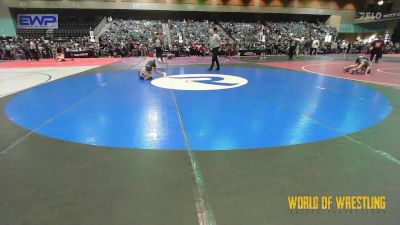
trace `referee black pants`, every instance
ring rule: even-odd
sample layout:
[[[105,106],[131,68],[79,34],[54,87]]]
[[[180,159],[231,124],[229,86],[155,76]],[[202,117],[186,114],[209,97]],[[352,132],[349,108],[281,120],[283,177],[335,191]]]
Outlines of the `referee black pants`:
[[[292,59],[296,49],[296,46],[291,46],[289,49],[289,58]]]
[[[214,63],[216,63],[217,68],[215,69],[219,70],[220,68],[220,66],[218,58],[218,46],[217,48],[213,48],[212,51],[212,62],[210,68],[210,70],[212,70],[214,66]]]
[[[375,55],[375,63],[378,63],[378,61],[381,57],[382,59],[382,50],[373,50],[375,49],[371,50],[371,54],[370,61],[372,62]]]
[[[163,61],[163,51],[161,47],[157,47],[155,48],[156,50],[156,58],[161,58],[162,63]]]

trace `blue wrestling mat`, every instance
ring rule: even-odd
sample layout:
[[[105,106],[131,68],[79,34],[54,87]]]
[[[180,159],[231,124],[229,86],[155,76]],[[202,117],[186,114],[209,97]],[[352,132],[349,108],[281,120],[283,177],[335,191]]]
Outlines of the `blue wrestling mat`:
[[[371,88],[352,81],[294,71],[263,68],[247,68],[231,66],[222,68],[219,73],[207,71],[205,67],[175,67],[163,69],[170,76],[149,81],[139,80],[135,71],[107,72],[72,77],[59,80],[30,89],[15,96],[7,104],[5,112],[10,120],[22,127],[47,137],[73,142],[100,146],[160,150],[230,150],[264,148],[308,143],[335,138],[359,131],[378,123],[387,117],[391,111],[391,106],[385,96]]]

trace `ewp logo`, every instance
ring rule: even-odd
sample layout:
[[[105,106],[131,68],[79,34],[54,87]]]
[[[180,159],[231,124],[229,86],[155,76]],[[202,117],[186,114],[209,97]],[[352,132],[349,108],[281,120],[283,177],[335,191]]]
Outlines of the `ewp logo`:
[[[58,29],[58,15],[56,14],[19,14],[18,17],[18,28],[23,29]]]
[[[217,74],[186,74],[184,75],[174,75],[166,77],[154,79],[151,83],[155,86],[168,89],[183,90],[216,90],[234,88],[239,87],[248,83],[246,79],[237,76]]]

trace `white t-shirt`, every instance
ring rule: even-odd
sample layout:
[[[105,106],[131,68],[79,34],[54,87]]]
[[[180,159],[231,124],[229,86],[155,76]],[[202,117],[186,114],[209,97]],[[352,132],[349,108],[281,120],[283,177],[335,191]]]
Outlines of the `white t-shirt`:
[[[319,41],[318,40],[314,40],[312,43],[312,48],[318,48],[319,46]]]
[[[161,47],[161,43],[160,39],[156,39],[155,42],[155,47]]]
[[[214,34],[210,39],[210,47],[212,48],[216,48],[220,47],[220,38],[218,34]]]
[[[36,49],[36,46],[34,42],[32,40],[30,43],[30,49]]]

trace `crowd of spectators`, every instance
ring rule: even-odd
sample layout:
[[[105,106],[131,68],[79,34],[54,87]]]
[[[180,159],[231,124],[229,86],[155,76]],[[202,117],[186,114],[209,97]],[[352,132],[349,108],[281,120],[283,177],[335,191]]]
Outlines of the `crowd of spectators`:
[[[324,40],[327,34],[331,35],[335,38],[336,34],[336,30],[322,23],[294,22],[267,22],[249,23],[242,23],[226,22],[220,23],[227,33],[231,35],[235,42],[237,50],[255,50],[264,51],[270,54],[280,54],[286,52],[290,41],[294,38],[302,39],[302,42],[307,43],[307,47],[311,48],[311,44],[314,40],[318,40],[320,42]]]
[[[54,58],[57,52],[61,53],[83,52],[87,52],[89,56],[93,57],[100,56],[102,49],[98,43],[94,43],[90,41],[89,37],[85,37],[73,39],[63,40],[59,39],[51,41],[45,39],[47,38],[28,39],[16,36],[16,37],[2,39],[0,45],[0,60],[12,60],[17,59],[32,60],[36,60],[50,58]]]
[[[248,49],[254,48],[254,44],[261,43],[262,39],[259,35],[262,30],[262,25],[258,23],[243,23],[225,22],[221,22],[220,24],[223,29],[229,34],[231,35],[234,40],[235,44],[239,46],[239,48]]]
[[[171,45],[166,47],[173,51],[178,51],[182,55],[187,55],[204,56],[209,48],[209,30],[213,29],[216,25],[214,23],[207,20],[203,21],[183,20],[184,21],[170,20],[168,22],[171,38]],[[218,32],[220,36],[221,40],[221,51],[224,51],[224,49],[230,49],[233,44],[228,36],[227,36],[222,32]]]
[[[150,50],[154,49],[154,42],[156,38],[161,38],[163,43],[165,34],[163,33],[161,21],[157,20],[116,20],[114,19],[109,29],[99,38],[99,42],[102,49],[107,49],[103,52],[108,54],[110,56],[118,57],[139,56],[147,56]]]
[[[266,22],[262,27],[261,33],[265,38],[265,49],[268,53],[275,54],[285,53],[290,41],[294,39],[298,40],[300,48],[300,52],[309,53],[313,49],[318,49],[320,44],[324,42],[326,36],[330,35],[335,38],[336,34],[336,29],[332,28],[325,24],[321,23],[295,22],[284,22],[278,23]]]
[[[323,23],[291,22],[240,23],[226,22],[221,22],[217,25],[209,21],[194,21],[190,20],[176,21],[171,20],[167,23],[169,30],[164,34],[162,21],[138,20],[114,20],[109,23],[110,27],[100,38],[98,42],[92,42],[89,37],[47,40],[46,38],[28,38],[16,37],[0,39],[0,59],[16,59],[37,60],[41,58],[53,58],[56,52],[87,52],[88,57],[117,57],[148,56],[150,51],[154,51],[155,39],[160,39],[164,50],[183,56],[191,55],[202,56],[209,54],[209,30],[217,26],[223,29],[218,31],[221,38],[220,55],[235,55],[242,51],[257,51],[263,54],[289,54],[290,48],[296,55],[321,54],[332,54],[369,53],[370,44],[360,40],[351,41],[341,40],[335,40],[336,30]],[[400,53],[400,43],[387,42],[383,53]],[[332,41],[326,41],[326,35],[332,36]],[[168,43],[167,33],[171,37]]]
[[[291,46],[293,45],[296,55],[325,54],[368,53],[371,46],[369,43],[361,40],[350,41],[346,40],[334,40],[337,35],[337,30],[324,23],[294,22],[267,22],[249,23],[221,22],[220,25],[234,40],[236,51],[256,51],[271,55],[288,54]],[[388,41],[384,50],[385,53],[400,53],[400,44]],[[327,36],[331,37],[330,41],[325,40]]]
[[[369,54],[372,46],[370,42],[366,42],[361,40],[350,41],[344,40],[339,40],[327,42],[324,41],[320,42],[315,40],[313,41],[302,39],[298,39],[292,38],[291,40],[295,40],[295,55],[301,55],[324,54]],[[400,54],[400,43],[394,43],[390,41],[387,41],[383,50],[383,53],[388,54]],[[268,53],[277,54],[288,54],[289,48],[283,48],[279,51],[275,51],[269,48],[265,51]],[[315,52],[311,51],[315,48]],[[313,45],[317,42],[316,46]],[[288,43],[290,47],[290,41]]]

